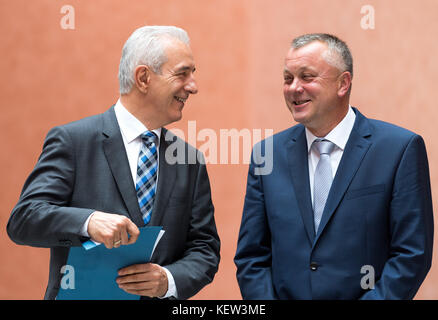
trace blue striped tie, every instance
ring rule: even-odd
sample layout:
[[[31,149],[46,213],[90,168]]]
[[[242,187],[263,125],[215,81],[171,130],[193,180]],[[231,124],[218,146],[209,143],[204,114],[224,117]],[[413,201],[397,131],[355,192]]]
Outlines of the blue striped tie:
[[[330,154],[333,150],[335,146],[332,142],[327,140],[317,139],[313,143],[313,145],[317,150],[320,154],[320,158],[315,171],[314,178],[314,219],[315,233],[317,233],[319,225],[321,221],[326,202],[331,186],[333,178],[330,158]]]
[[[154,132],[147,131],[141,135],[143,142],[140,149],[137,168],[136,189],[139,206],[145,224],[147,224],[150,220],[154,202],[156,189],[157,171],[157,142],[158,138]]]

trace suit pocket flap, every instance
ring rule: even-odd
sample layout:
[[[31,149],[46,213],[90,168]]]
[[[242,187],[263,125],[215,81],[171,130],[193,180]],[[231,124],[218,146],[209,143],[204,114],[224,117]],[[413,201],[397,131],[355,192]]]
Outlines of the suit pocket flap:
[[[367,195],[383,192],[385,189],[385,185],[383,184],[378,184],[380,185],[375,185],[363,188],[351,190],[347,192],[346,197],[346,199],[351,199]]]

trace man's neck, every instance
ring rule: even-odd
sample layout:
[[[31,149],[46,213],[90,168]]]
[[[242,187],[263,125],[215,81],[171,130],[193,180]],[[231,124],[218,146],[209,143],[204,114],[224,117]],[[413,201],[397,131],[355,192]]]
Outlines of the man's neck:
[[[321,126],[315,127],[306,127],[311,133],[317,137],[324,137],[329,133],[344,119],[348,112],[349,108],[349,104],[348,103],[340,108],[340,111],[329,122],[324,122]]]
[[[135,117],[141,122],[150,130],[157,129],[163,126],[156,120],[149,116],[153,113],[148,111],[148,109],[135,94],[136,93],[131,92],[131,93],[120,96],[120,100],[124,107]]]

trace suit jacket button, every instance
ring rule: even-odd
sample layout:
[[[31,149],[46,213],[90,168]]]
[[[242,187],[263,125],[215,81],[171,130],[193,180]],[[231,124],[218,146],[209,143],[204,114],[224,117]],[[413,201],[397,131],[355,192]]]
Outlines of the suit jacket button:
[[[310,267],[310,268],[312,271],[316,271],[318,268],[318,264],[315,262],[311,262]]]
[[[72,246],[72,241],[70,240],[60,240],[59,243],[60,241],[61,245],[66,246]]]

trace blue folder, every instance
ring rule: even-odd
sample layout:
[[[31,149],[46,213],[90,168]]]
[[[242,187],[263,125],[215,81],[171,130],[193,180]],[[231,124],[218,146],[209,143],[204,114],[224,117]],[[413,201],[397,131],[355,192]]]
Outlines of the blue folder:
[[[57,296],[57,300],[138,300],[140,296],[127,293],[118,287],[116,281],[118,270],[124,267],[139,263],[145,263],[150,261],[157,238],[162,228],[157,226],[140,227],[140,234],[136,242],[130,245],[123,245],[118,248],[108,249],[103,245],[89,246],[88,250],[84,247],[71,247],[66,267],[63,271],[65,277],[69,277],[67,281],[61,281],[60,288]]]

